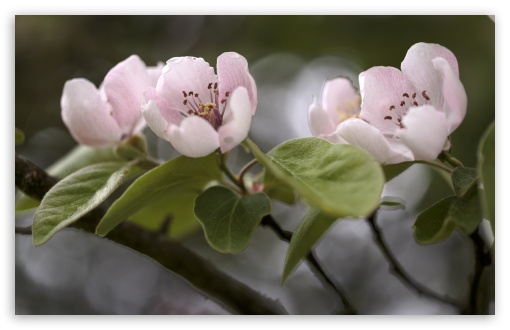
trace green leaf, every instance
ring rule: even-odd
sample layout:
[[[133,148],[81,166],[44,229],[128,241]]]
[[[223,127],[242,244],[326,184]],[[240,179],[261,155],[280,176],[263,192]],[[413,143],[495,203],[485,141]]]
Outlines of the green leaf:
[[[78,145],[62,158],[46,169],[49,174],[60,179],[64,178],[70,174],[76,171],[92,164],[110,162],[121,162],[122,160],[115,155],[112,147],[96,148],[83,145]],[[38,207],[40,203],[39,201],[30,197],[19,191],[16,194],[15,212],[22,211]]]
[[[483,219],[483,215],[480,206],[477,187],[475,185],[464,194],[464,195],[457,199],[451,207],[449,213],[448,221],[453,223],[455,227],[459,229],[464,235],[468,235],[472,233],[476,230]]]
[[[278,200],[287,204],[292,205],[296,203],[300,199],[296,191],[281,181],[276,178],[271,172],[265,171],[264,176],[264,190],[269,198]]]
[[[405,162],[394,164],[382,165],[382,169],[383,169],[386,180],[386,182],[388,182],[402,173],[416,163],[417,162],[413,162],[409,161],[411,162]]]
[[[313,247],[336,220],[336,218],[322,214],[319,210],[311,208],[307,213],[294,233],[292,237],[286,257],[284,267],[281,284],[283,284],[290,274],[297,266],[302,259],[306,257]]]
[[[96,207],[106,199],[115,189],[119,187],[124,180],[128,175],[131,168],[131,164],[114,162],[91,165],[73,173],[57,183],[53,188],[48,191],[34,215],[33,230],[33,242],[35,246],[41,245],[49,240],[55,233],[68,226]]]
[[[200,224],[196,218],[193,210],[196,197],[199,195],[200,191],[185,191],[177,194],[172,192],[167,194],[164,194],[128,218],[128,221],[136,224],[143,228],[153,231],[159,230],[166,217],[170,217],[170,223],[167,230],[168,237],[172,239],[181,239],[200,228]]]
[[[228,188],[221,186],[213,186],[206,190],[198,196],[195,202],[194,212],[202,225],[208,242],[215,249],[224,253],[238,253],[245,249],[248,245],[254,231],[263,217],[271,212],[271,204],[268,196],[264,193],[257,193],[252,195],[240,196]]]
[[[478,170],[480,183],[479,187],[480,191],[480,198],[484,213],[484,217],[490,221],[493,234],[495,234],[495,124],[493,122],[486,131],[483,136],[478,147],[478,162],[477,166]]]
[[[450,235],[454,228],[451,223],[446,222],[451,207],[458,197],[454,196],[449,196],[434,204],[419,215],[413,227],[414,235],[416,241],[421,244],[428,244],[440,242],[445,239]]]
[[[101,236],[105,235],[116,226],[138,211],[155,202],[162,196],[167,196],[167,198],[188,192],[195,192],[198,194],[209,182],[221,180],[222,176],[216,162],[216,154],[214,153],[206,157],[198,158],[190,158],[183,156],[178,157],[163,164],[147,172],[134,181],[121,197],[115,201],[97,226],[96,233]]]
[[[378,206],[380,197],[385,180],[381,167],[367,152],[355,146],[343,144],[339,145],[332,144],[325,140],[318,138],[301,138],[284,142],[265,155],[249,138],[245,143],[262,165],[276,178],[298,192],[303,199],[313,207],[319,209],[323,212],[337,218],[348,217],[360,217],[370,215]]]
[[[464,194],[471,186],[477,184],[477,179],[478,173],[477,169],[473,168],[468,168],[458,167],[453,170],[451,177],[453,188],[456,195],[460,196]]]
[[[15,145],[19,145],[23,143],[25,139],[25,135],[23,131],[21,129],[15,128]]]

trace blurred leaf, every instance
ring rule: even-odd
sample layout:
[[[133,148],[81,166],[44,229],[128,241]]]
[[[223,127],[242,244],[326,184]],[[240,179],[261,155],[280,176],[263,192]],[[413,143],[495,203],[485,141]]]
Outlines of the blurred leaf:
[[[91,165],[73,173],[60,181],[48,191],[34,215],[33,228],[33,242],[35,246],[41,245],[49,240],[55,233],[68,226],[96,207],[106,199],[114,190],[118,188],[128,175],[131,168],[131,164],[115,162],[110,162]]]
[[[478,148],[478,163],[477,165],[480,183],[479,187],[480,191],[480,198],[484,212],[484,217],[490,221],[493,234],[495,234],[495,124],[493,122],[486,131],[480,141]]]
[[[220,181],[222,176],[216,162],[216,154],[214,153],[206,157],[198,158],[190,158],[183,156],[178,157],[163,164],[147,172],[134,181],[121,197],[115,201],[105,215],[101,220],[96,229],[96,234],[103,236],[130,216],[156,201],[163,196],[170,198],[179,194],[193,192],[199,193],[206,185],[212,181]]]
[[[287,278],[296,267],[302,259],[306,257],[313,247],[336,220],[336,218],[322,214],[319,210],[311,208],[304,217],[294,233],[291,240],[287,253],[284,266],[281,283],[283,284]]]
[[[366,216],[375,210],[379,204],[379,200],[384,183],[384,177],[381,168],[366,151],[351,145],[335,145],[319,138],[301,138],[284,142],[272,150],[266,155],[251,141],[247,139],[246,144],[261,164],[276,178],[295,190],[312,206],[334,217],[359,217]]]
[[[265,193],[257,193],[252,195],[240,196],[228,188],[221,186],[214,186],[209,188],[197,197],[195,203],[194,212],[201,223],[203,227],[207,240],[212,247],[220,252],[227,253],[238,253],[245,249],[249,243],[254,231],[263,217],[271,212],[271,203],[268,197]]]
[[[15,128],[15,145],[19,145],[23,143],[25,139],[25,135],[23,131],[21,129]]]
[[[494,315],[495,291],[495,268],[494,263],[492,263],[483,269],[477,294],[477,302],[476,306],[478,315]]]
[[[459,196],[463,195],[473,184],[477,185],[477,177],[478,173],[477,169],[473,168],[458,167],[454,169],[451,175],[451,178],[453,186],[454,192]]]
[[[381,202],[380,204],[381,208],[385,209],[386,210],[395,210],[400,209],[404,210],[405,208],[405,201],[402,199],[398,197],[394,196],[384,196],[381,198]]]
[[[113,152],[120,158],[126,160],[145,159],[147,156],[147,145],[146,141],[145,136],[137,134],[138,135],[133,135],[128,138],[124,140],[113,148]]]
[[[300,199],[296,191],[278,179],[268,171],[264,171],[264,191],[270,198],[278,200],[287,204],[292,205],[296,203]]]
[[[386,182],[388,182],[402,173],[416,163],[417,162],[401,162],[403,163],[394,164],[382,165],[382,169],[383,169],[386,180]]]
[[[154,231],[158,230],[167,217],[170,217],[170,223],[167,230],[168,237],[172,239],[180,239],[200,228],[200,224],[196,218],[193,209],[196,197],[199,195],[200,191],[185,191],[177,194],[173,192],[167,194],[163,194],[134,214],[127,220],[149,230]]]

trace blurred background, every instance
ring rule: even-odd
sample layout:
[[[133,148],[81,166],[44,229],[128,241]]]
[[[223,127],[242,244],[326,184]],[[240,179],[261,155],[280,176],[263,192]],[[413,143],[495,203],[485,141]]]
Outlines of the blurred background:
[[[202,57],[214,67],[217,56],[226,51],[235,51],[246,57],[258,87],[259,104],[249,136],[265,151],[288,139],[311,135],[307,123],[307,109],[314,95],[319,97],[325,80],[341,75],[350,77],[356,84],[359,73],[375,65],[399,67],[409,47],[418,42],[438,43],[450,49],[457,57],[461,78],[468,96],[468,110],[464,122],[452,135],[452,154],[467,166],[475,166],[478,141],[484,130],[495,118],[495,24],[488,16],[15,16],[15,125],[26,133],[26,141],[15,150],[43,168],[49,166],[77,145],[63,124],[60,115],[60,98],[65,81],[75,77],[87,78],[98,86],[109,69],[132,54],[138,54],[149,66],[176,56],[188,55]],[[142,256],[106,240],[73,230],[67,230],[58,234],[47,244],[34,249],[30,237],[15,235],[15,314],[224,314],[228,312],[196,291],[184,280]],[[418,212],[450,193],[448,185],[440,175],[426,167],[416,165],[385,186],[384,195],[403,198],[406,209],[379,211],[379,224],[394,254],[416,280],[433,290],[466,301],[473,264],[473,253],[470,241],[456,233],[444,242],[430,246],[417,246],[412,236],[412,226]],[[335,280],[342,285],[353,303],[362,314],[450,314],[459,312],[453,308],[416,295],[389,272],[388,265],[375,244],[368,226],[364,221],[345,220],[336,222],[316,247],[319,259]],[[303,263],[282,287],[280,281],[287,245],[266,229],[258,228],[248,249],[237,255],[222,255],[209,247],[200,231],[188,236],[182,243],[251,287],[279,300],[292,314],[335,314],[343,311],[335,295],[326,290]],[[275,202],[273,215],[285,229],[294,230],[307,208],[302,204],[291,207]],[[169,144],[158,139],[147,129],[151,152],[159,159],[168,159],[176,154]],[[250,158],[239,147],[231,156],[231,165],[235,168]],[[17,214],[16,225],[30,225],[32,213]]]

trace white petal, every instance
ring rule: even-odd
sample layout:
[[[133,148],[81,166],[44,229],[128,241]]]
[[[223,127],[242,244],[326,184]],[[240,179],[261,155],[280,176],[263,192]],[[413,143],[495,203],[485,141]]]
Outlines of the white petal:
[[[218,134],[208,122],[202,118],[197,116],[191,116],[186,118],[182,121],[180,126],[170,124],[166,134],[165,139],[169,141],[177,151],[186,156],[191,157],[202,157],[208,155],[220,147]]]
[[[334,122],[336,124],[346,119],[346,117],[350,117],[359,113],[360,109],[360,98],[357,89],[352,84],[351,80],[347,78],[341,77],[329,80],[325,84],[322,93],[322,106],[325,112],[328,113],[331,118]]]
[[[247,89],[243,87],[237,87],[232,93],[228,101],[226,111],[225,109],[224,123],[218,130],[219,140],[221,148],[221,152],[224,153],[229,151],[243,141],[247,136],[251,125],[252,117],[252,107]]]
[[[404,129],[398,129],[397,135],[412,151],[416,160],[435,160],[444,147],[448,135],[446,117],[444,113],[431,106],[418,106],[410,109],[403,120]]]
[[[360,119],[354,118],[345,121],[338,125],[336,132],[341,137],[348,143],[363,148],[371,154],[375,160],[383,164],[390,164],[413,160],[413,157],[411,151],[397,139],[388,139],[375,127]]]
[[[160,112],[157,106],[156,102],[151,100],[146,103],[142,105],[142,112],[144,117],[147,124],[154,132],[159,138],[165,139],[165,134],[169,124],[164,118]]]
[[[446,59],[442,58],[436,58],[432,60],[435,68],[438,70],[442,78],[442,91],[445,104],[444,104],[443,109],[445,110],[448,127],[448,134],[452,133],[460,124],[463,120],[466,114],[467,106],[467,96],[464,87],[460,81],[457,74]]]
[[[308,124],[313,136],[318,136],[331,134],[335,129],[335,125],[333,121],[329,115],[324,110],[320,105],[314,102],[309,106],[308,111]]]

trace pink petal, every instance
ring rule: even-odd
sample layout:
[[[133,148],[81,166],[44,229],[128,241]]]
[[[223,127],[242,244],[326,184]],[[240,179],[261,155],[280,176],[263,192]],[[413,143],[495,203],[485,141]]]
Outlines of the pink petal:
[[[108,100],[112,107],[113,115],[119,126],[124,134],[131,134],[141,118],[140,107],[143,93],[150,85],[150,80],[148,76],[146,67],[143,61],[137,55],[133,55],[119,63],[109,71],[105,78],[102,86]]]
[[[248,136],[248,132],[250,128],[252,119],[251,103],[249,97],[249,92],[243,87],[237,87],[232,93],[228,101],[226,111],[225,109],[224,123],[218,130],[219,140],[222,153],[228,152],[244,140]]]
[[[430,104],[436,107],[440,111],[443,102],[442,95],[442,88],[441,79],[438,73],[434,68],[432,61],[434,58],[441,57],[448,61],[458,78],[458,64],[456,59],[452,52],[446,48],[437,44],[421,43],[417,43],[409,49],[401,65],[402,71],[408,80],[415,86],[417,94],[420,97],[424,89],[431,100]],[[426,100],[422,99],[418,103],[422,104]]]
[[[149,77],[151,87],[156,87],[159,77],[161,76],[164,65],[162,62],[158,62],[157,66],[147,67],[147,73]]]
[[[322,106],[329,115],[335,124],[337,124],[349,117],[358,113],[360,109],[360,98],[357,90],[353,85],[350,79],[341,77],[326,81],[322,93]]]
[[[390,164],[413,160],[413,156],[410,150],[406,146],[396,139],[388,139],[376,128],[361,119],[353,118],[345,121],[339,124],[335,133],[344,139],[348,143],[359,147],[369,152],[375,160],[383,164]]]
[[[248,70],[248,61],[241,55],[234,52],[227,52],[220,55],[217,60],[217,69],[220,95],[220,100],[224,98],[227,92],[233,92],[237,87],[242,86],[246,88],[248,92],[251,105],[252,114],[255,113],[257,105],[257,90],[255,82]]]
[[[432,60],[434,66],[439,72],[442,79],[442,91],[445,103],[443,107],[445,111],[448,128],[448,133],[450,134],[458,127],[465,117],[467,108],[467,96],[464,88],[458,77],[458,74],[455,73],[448,61],[443,58],[436,58]]]
[[[145,120],[147,124],[158,137],[165,139],[167,130],[169,125],[169,123],[161,114],[156,102],[150,100],[142,105],[142,113]]]
[[[314,102],[309,106],[308,111],[308,124],[313,136],[319,136],[331,134],[335,129],[335,125],[328,113],[326,113],[320,105]]]
[[[360,91],[362,100],[360,116],[372,125],[378,128],[384,134],[392,135],[399,127],[389,120],[385,120],[385,116],[396,116],[397,114],[402,116],[410,102],[403,95],[404,93],[411,94],[414,88],[411,84],[404,76],[400,70],[392,67],[373,67],[359,75]],[[409,102],[402,106],[401,102]],[[395,107],[392,111],[389,107]]]
[[[82,78],[69,80],[65,83],[61,100],[62,117],[63,121],[76,141],[82,144],[93,146],[100,146],[111,145],[121,140],[122,133],[117,123],[111,114],[112,110],[110,105],[106,101],[104,97],[90,81]]]
[[[435,160],[444,147],[448,136],[446,116],[443,112],[437,110],[431,106],[418,106],[410,109],[403,120],[404,129],[399,129],[397,135],[412,151],[416,160]]]
[[[200,117],[196,116],[190,116],[183,120],[180,126],[170,125],[166,134],[166,140],[170,141],[170,142],[177,151],[186,156],[191,157],[202,157],[208,155],[220,147],[218,134],[212,126],[207,121]]]
[[[208,102],[215,102],[210,98],[213,90],[208,89],[208,84],[217,82],[217,78],[212,67],[202,58],[188,57],[176,57],[167,61],[157,85],[156,89],[159,97],[167,103],[164,108],[182,111],[183,113],[187,112],[194,100],[199,102],[193,95],[197,94],[204,104]],[[192,92],[193,96],[187,97],[189,104],[184,104],[185,99],[183,92],[187,94]]]
[[[155,88],[151,87],[144,92],[142,102],[142,111],[148,107],[148,102],[153,102],[157,108],[161,116],[167,123],[171,123],[178,126],[182,121],[186,117],[177,109],[171,108],[166,100],[159,96]]]

